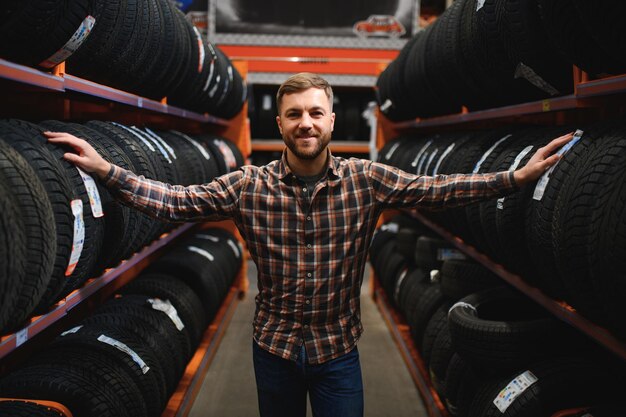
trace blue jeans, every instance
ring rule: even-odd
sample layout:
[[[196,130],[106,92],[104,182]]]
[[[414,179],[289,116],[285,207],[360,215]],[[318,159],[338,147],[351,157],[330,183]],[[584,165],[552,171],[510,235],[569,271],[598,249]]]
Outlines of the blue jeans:
[[[305,417],[307,395],[308,391],[314,417],[362,417],[364,407],[362,378],[358,351],[356,347],[347,354],[319,365],[307,364],[306,353],[303,345],[296,363],[272,354],[261,348],[253,340],[253,357],[260,413],[261,417]]]

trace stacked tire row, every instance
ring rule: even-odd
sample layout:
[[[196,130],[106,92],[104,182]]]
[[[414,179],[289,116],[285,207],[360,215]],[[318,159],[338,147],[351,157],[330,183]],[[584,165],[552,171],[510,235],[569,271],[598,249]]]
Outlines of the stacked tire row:
[[[500,279],[480,265],[454,254],[445,242],[439,241],[411,219],[400,216],[383,225],[375,237],[370,250],[370,260],[387,298],[404,316],[410,327],[411,336],[430,375],[430,381],[452,416],[472,417],[493,416],[550,416],[560,410],[590,406],[601,406],[618,416],[625,409],[612,397],[626,387],[623,364],[606,358],[605,354],[581,335],[524,296],[505,286]]]
[[[242,248],[233,235],[222,229],[207,229],[196,234],[177,245],[134,280],[77,325],[58,336],[44,351],[31,358],[21,367],[0,380],[0,391],[4,397],[53,401],[65,405],[75,416],[96,417],[157,417],[161,415],[201,340],[205,330],[219,308],[238,273],[243,259]],[[16,409],[26,410],[30,405],[25,402],[11,405]]]
[[[462,106],[475,110],[553,97],[573,93],[572,64],[595,75],[626,73],[626,60],[621,52],[626,45],[618,17],[626,13],[626,5],[622,2],[603,0],[592,4],[584,0],[456,0],[433,24],[410,39],[396,58],[379,77],[377,83],[379,104],[383,113],[391,120],[403,120],[447,114],[458,113]]]
[[[169,230],[171,226],[118,203],[105,189],[90,176],[63,159],[65,149],[47,142],[42,134],[44,130],[65,131],[86,139],[109,162],[149,178],[175,184],[202,184],[243,165],[243,157],[234,144],[219,137],[200,135],[192,138],[178,131],[156,132],[109,122],[91,121],[81,125],[48,120],[37,124],[19,120],[1,120],[0,125],[0,148],[2,153],[0,199],[3,209],[0,232],[3,243],[0,253],[2,269],[0,277],[0,334],[16,330],[34,313],[41,314],[90,278],[98,276],[107,268],[114,267]]]
[[[622,122],[606,122],[582,127],[583,131],[562,152],[562,160],[536,183],[530,184],[511,195],[463,207],[424,214],[510,271],[520,275],[532,286],[538,287],[553,298],[565,300],[582,315],[607,328],[620,338],[626,338],[625,317],[621,300],[626,296],[623,254],[626,250],[626,228],[623,221],[626,208],[624,181],[626,166],[623,150],[626,145],[626,125]],[[497,131],[446,134],[416,138],[402,138],[387,144],[380,153],[380,161],[417,174],[485,173],[510,170],[523,167],[538,148],[557,136],[576,130],[571,127],[508,127]],[[447,207],[453,207],[456,201],[446,201]]]
[[[0,57],[25,65],[48,69],[65,61],[68,73],[156,100],[168,97],[169,104],[230,119],[240,111],[246,99],[247,89],[241,76],[221,50],[206,39],[169,0],[75,0],[60,2],[34,0],[26,2],[3,3],[0,7],[0,34],[4,40],[0,49]]]

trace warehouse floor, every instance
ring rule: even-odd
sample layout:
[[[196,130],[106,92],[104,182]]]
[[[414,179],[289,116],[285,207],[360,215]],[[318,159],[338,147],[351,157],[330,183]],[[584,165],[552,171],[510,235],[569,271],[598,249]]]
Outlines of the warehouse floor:
[[[256,267],[249,261],[248,274],[250,289],[244,299],[240,301],[209,369],[189,415],[191,417],[249,417],[258,415],[257,400],[252,361],[252,328],[251,324],[254,312],[254,297],[257,291]],[[362,287],[361,308],[365,332],[358,344],[362,367],[365,396],[365,417],[401,417],[407,416],[418,417],[428,415],[413,381],[385,323],[370,295],[369,274],[369,267]],[[309,409],[308,416],[312,415]]]

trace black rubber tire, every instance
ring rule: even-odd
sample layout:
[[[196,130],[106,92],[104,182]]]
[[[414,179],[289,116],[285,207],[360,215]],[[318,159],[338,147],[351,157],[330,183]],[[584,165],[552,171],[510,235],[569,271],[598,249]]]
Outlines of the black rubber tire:
[[[425,282],[423,291],[416,300],[416,305],[412,313],[412,316],[408,317],[411,336],[417,347],[421,352],[425,330],[432,316],[442,304],[446,302],[442,294],[438,283]]]
[[[4,401],[0,401],[0,417],[65,417],[65,414],[58,410],[37,403],[25,401],[10,401],[6,400]]]
[[[572,63],[585,71],[595,75],[612,74],[620,74],[626,72],[626,64],[610,56],[595,40],[586,22],[587,18],[581,18],[573,2],[568,0],[538,0],[540,14],[544,24],[544,28],[561,53]]]
[[[444,391],[445,391],[445,401],[446,407],[451,414],[456,417],[475,417],[469,415],[469,408],[474,397],[479,380],[480,381],[469,362],[463,359],[458,353],[454,353],[451,358],[446,371]]]
[[[176,386],[178,381],[172,359],[180,360],[172,355],[172,351],[168,349],[169,342],[162,334],[155,330],[154,326],[146,321],[128,314],[123,311],[99,311],[93,315],[87,317],[81,321],[81,325],[107,329],[124,332],[125,340],[143,350],[146,362],[156,375],[150,377],[156,381],[145,385],[151,387],[157,384],[153,392],[161,396],[162,392],[166,400],[171,394],[172,386]],[[159,400],[149,406],[155,407],[161,404]],[[139,339],[140,344],[135,344],[135,338]],[[131,369],[137,369],[131,363]]]
[[[477,391],[469,412],[470,416],[491,417],[533,417],[541,415],[549,416],[561,410],[577,408],[609,401],[622,392],[623,388],[607,375],[607,370],[592,361],[575,357],[566,356],[552,359],[548,361],[535,363],[514,372],[507,376],[496,381],[487,382]],[[511,398],[507,409],[502,413],[493,402],[512,380],[525,371],[530,372],[538,379],[516,397]]]
[[[2,263],[2,302],[0,310],[0,334],[19,328],[34,310],[44,295],[53,272],[56,249],[54,212],[43,185],[38,179],[34,170],[20,154],[0,138],[0,173],[3,191],[3,213],[2,217],[3,241],[8,240],[2,252],[7,261]]]
[[[83,356],[93,351],[93,355],[100,355],[105,357],[110,366],[124,373],[140,391],[140,399],[143,403],[148,416],[158,416],[162,411],[167,400],[167,393],[162,374],[156,358],[150,349],[140,337],[127,329],[121,328],[116,328],[111,325],[93,322],[88,323],[82,322],[80,325],[63,333],[55,339],[51,346],[52,350],[58,351],[68,349],[86,352]],[[52,365],[62,365],[71,364],[73,357],[57,357],[53,362],[49,352],[42,357]],[[136,355],[131,357],[131,353],[119,348],[116,342],[122,343]],[[77,366],[89,370],[83,362],[73,366]],[[102,375],[91,370],[94,375],[101,379]],[[112,340],[104,340],[103,336]],[[142,360],[143,367],[139,364]]]
[[[166,380],[167,393],[165,400],[173,391],[178,381],[183,373],[189,357],[191,349],[188,334],[183,331],[178,331],[171,319],[164,313],[154,309],[149,301],[150,297],[143,295],[130,295],[119,295],[115,298],[108,301],[97,310],[97,314],[123,314],[128,316],[135,320],[139,320],[148,324],[152,327],[153,331],[159,334],[162,340],[166,340],[166,345],[160,348],[167,351],[170,356],[170,362],[161,364],[162,369],[170,367],[173,369],[173,378],[168,377]]]
[[[200,342],[203,333],[207,325],[201,301],[193,290],[181,280],[169,275],[161,274],[142,274],[130,283],[121,288],[120,293],[125,294],[139,294],[170,301],[175,308],[190,336],[192,351],[193,352]]]
[[[97,350],[93,350],[92,346],[66,346],[62,347],[49,349],[29,359],[28,367],[34,364],[56,365],[57,364],[64,365],[68,364],[85,370],[92,373],[114,391],[130,416],[149,417],[145,400],[140,389],[139,382],[135,382],[123,365],[109,352],[105,353]],[[145,380],[140,382],[146,384]]]
[[[464,259],[465,257],[453,244],[440,238],[424,236],[420,236],[416,243],[416,249],[414,257],[415,264],[419,267],[427,270],[440,269],[443,261],[451,256],[457,259],[457,257]]]
[[[440,283],[442,292],[447,299],[455,302],[468,295],[489,288],[502,285],[502,281],[499,277],[482,265],[474,261],[456,260],[451,259],[443,262],[440,272]]]
[[[11,61],[31,66],[44,64],[43,68],[51,68],[53,63],[43,64],[65,45],[79,28],[84,19],[93,11],[92,1],[86,0],[80,0],[68,2],[62,2],[50,0],[43,0],[37,1],[31,0],[29,1],[17,1],[3,2],[0,11],[0,36],[3,40],[0,49],[0,56]]]
[[[427,369],[428,369],[431,364],[431,360],[435,341],[439,335],[440,332],[444,331],[448,331],[447,326],[447,313],[452,304],[449,302],[445,302],[440,304],[429,320],[424,331],[421,346],[421,350],[422,358]]]
[[[485,290],[465,297],[450,309],[448,322],[455,351],[477,368],[485,372],[501,373],[525,366],[529,363],[546,357],[557,351],[566,349],[573,336],[572,330],[552,316],[542,308],[524,296],[506,287],[500,287]]]
[[[441,397],[445,397],[446,377],[446,373],[452,357],[455,353],[452,344],[452,342],[447,323],[447,315],[446,320],[442,328],[438,333],[433,343],[429,366],[429,374],[434,387]]]
[[[42,365],[20,369],[4,377],[0,382],[0,392],[7,397],[56,401],[64,405],[76,415],[83,417],[131,417],[126,411],[123,404],[112,389],[92,372],[81,367],[70,365]]]
[[[626,38],[621,27],[620,16],[626,14],[625,4],[622,2],[617,2],[610,0],[597,1],[592,4],[583,0],[575,0],[573,3],[577,10],[581,19],[587,30],[595,39],[598,45],[609,55],[623,65],[622,70],[626,67],[626,60],[622,52],[626,47]]]

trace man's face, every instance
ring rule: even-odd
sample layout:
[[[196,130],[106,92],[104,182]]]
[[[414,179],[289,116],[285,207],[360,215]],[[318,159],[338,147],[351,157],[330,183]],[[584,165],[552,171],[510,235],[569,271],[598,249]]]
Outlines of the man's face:
[[[297,158],[305,160],[312,160],[318,157],[326,148],[330,140],[334,124],[335,114],[331,112],[329,100],[323,89],[311,88],[301,92],[283,95],[279,116],[277,121],[280,132],[287,147]]]

